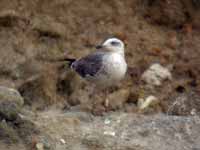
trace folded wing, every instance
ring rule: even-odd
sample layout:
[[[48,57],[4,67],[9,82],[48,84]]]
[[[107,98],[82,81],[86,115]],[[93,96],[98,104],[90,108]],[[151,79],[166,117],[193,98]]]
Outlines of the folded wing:
[[[103,55],[105,54],[101,53],[95,53],[90,55],[89,55],[78,60],[72,63],[71,67],[78,73],[79,73],[79,75],[83,77],[90,76],[95,76],[97,72],[101,69],[103,62],[102,64],[103,59]]]

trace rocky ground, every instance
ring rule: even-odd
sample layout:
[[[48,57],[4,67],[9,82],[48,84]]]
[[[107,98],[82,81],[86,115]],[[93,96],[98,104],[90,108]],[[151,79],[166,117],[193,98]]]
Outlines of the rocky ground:
[[[127,150],[187,149],[196,150],[200,149],[199,141],[200,137],[199,130],[200,118],[200,66],[200,2],[196,0],[131,0],[118,1],[112,0],[97,0],[93,1],[83,0],[14,0],[10,1],[0,0],[0,109],[0,149],[17,150],[15,149],[46,150]],[[90,95],[93,87],[68,68],[66,63],[52,61],[62,56],[81,57],[95,50],[94,46],[104,39],[112,36],[116,36],[124,41],[126,45],[125,53],[129,68],[126,77],[119,86],[109,88],[109,103],[105,103],[104,93],[100,91],[94,95]]]

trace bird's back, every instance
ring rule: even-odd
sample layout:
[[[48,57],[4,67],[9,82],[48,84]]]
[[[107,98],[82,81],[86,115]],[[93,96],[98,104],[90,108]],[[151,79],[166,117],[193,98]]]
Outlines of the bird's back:
[[[91,54],[76,61],[72,63],[71,67],[82,77],[84,78],[88,76],[95,76],[97,72],[101,69],[104,55],[105,54],[101,52],[98,52]]]

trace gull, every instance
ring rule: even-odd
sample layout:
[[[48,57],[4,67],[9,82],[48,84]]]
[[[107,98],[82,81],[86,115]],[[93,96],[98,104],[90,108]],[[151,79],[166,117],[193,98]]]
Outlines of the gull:
[[[97,88],[106,88],[115,85],[121,81],[124,77],[126,73],[127,69],[127,64],[125,58],[124,50],[125,46],[123,42],[120,39],[116,38],[109,38],[106,40],[101,44],[97,46],[96,47],[96,51],[90,54],[79,59],[73,59],[65,58],[65,61],[68,61],[70,65],[71,69],[78,73],[81,77],[97,86]]]

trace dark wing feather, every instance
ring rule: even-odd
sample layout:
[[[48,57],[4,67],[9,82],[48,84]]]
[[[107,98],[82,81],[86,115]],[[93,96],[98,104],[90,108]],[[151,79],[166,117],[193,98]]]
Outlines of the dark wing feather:
[[[73,63],[72,64],[72,68],[77,72],[81,75],[80,76],[84,77],[88,75],[90,76],[94,76],[100,69],[102,66],[103,53],[96,53],[89,55],[78,60]]]

